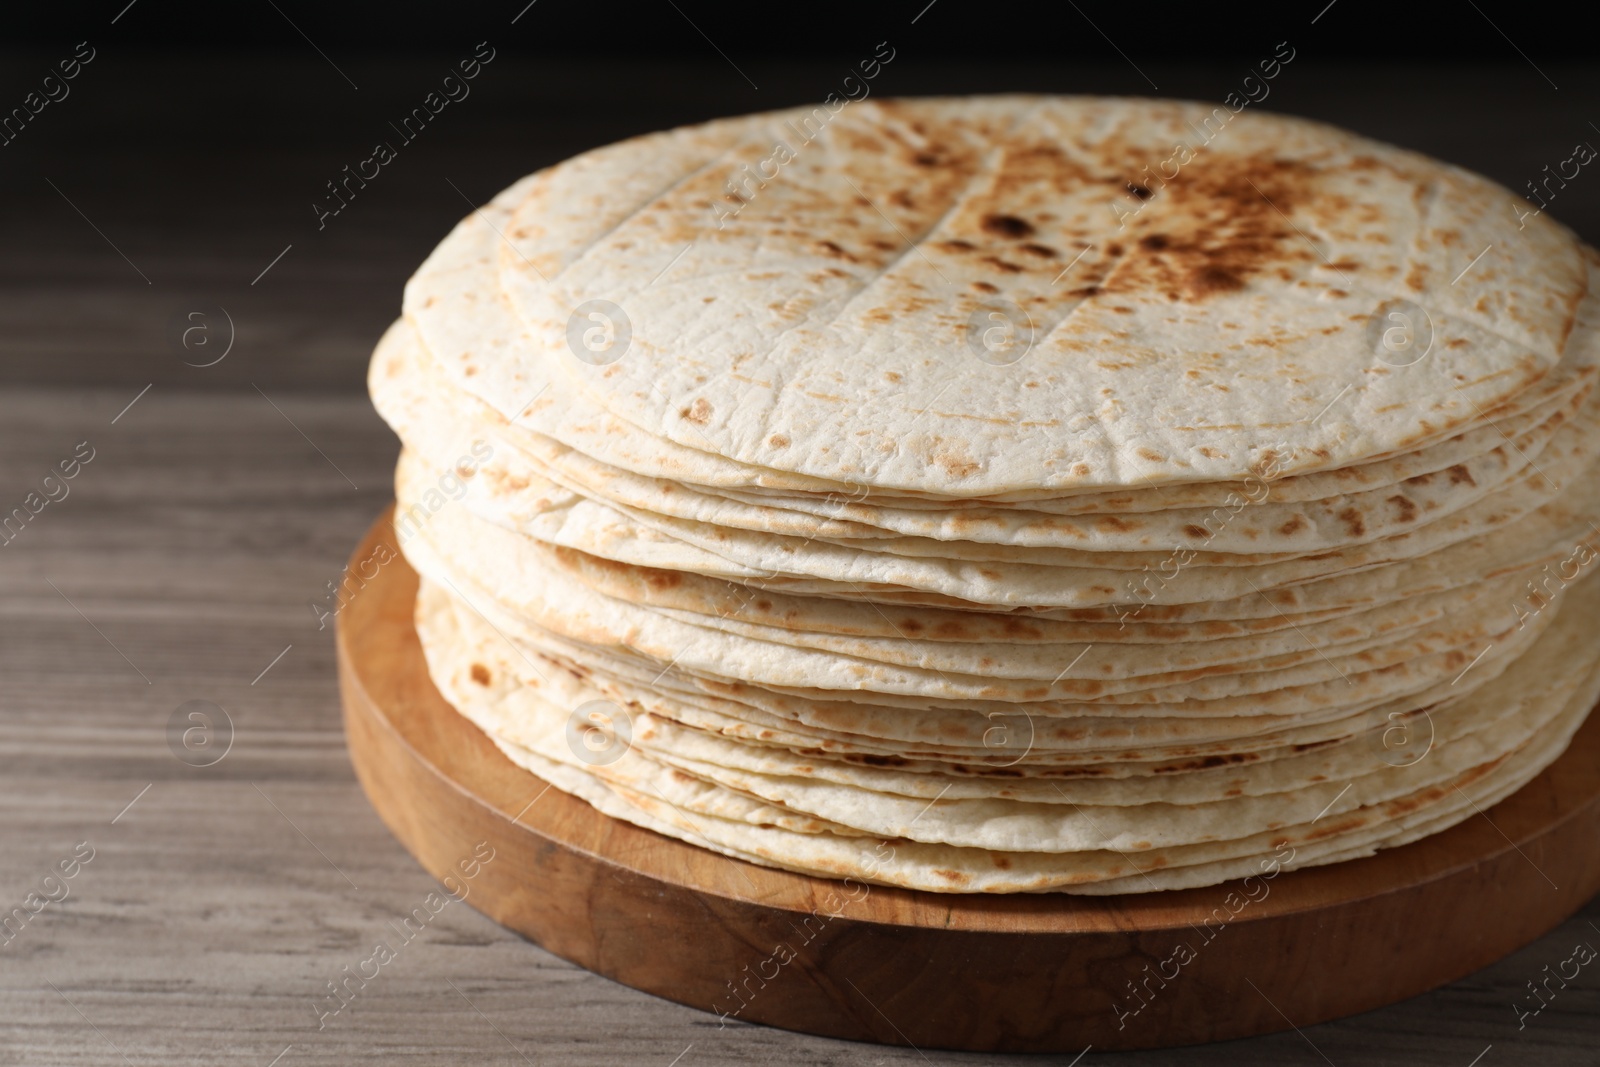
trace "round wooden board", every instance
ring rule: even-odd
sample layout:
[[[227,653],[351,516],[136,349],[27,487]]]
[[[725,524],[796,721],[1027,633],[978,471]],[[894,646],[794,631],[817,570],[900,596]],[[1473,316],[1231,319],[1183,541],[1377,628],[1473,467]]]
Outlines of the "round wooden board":
[[[1183,1045],[1264,1033],[1328,1020],[1391,1003],[1464,976],[1537,938],[1571,914],[1600,888],[1600,715],[1588,722],[1561,760],[1504,803],[1439,835],[1362,860],[1280,874],[1267,882],[1107,898],[1047,894],[997,896],[931,894],[802,876],[736,861],[602,815],[509,762],[480,731],[448,706],[429,680],[411,617],[417,578],[404,562],[386,514],[374,525],[352,559],[351,575],[369,574],[376,560],[394,556],[346,602],[338,617],[338,653],[348,746],[356,772],[379,815],[426,869],[479,910],[568,960],[631,986],[720,1016],[833,1037],[943,1049],[1071,1052]]]

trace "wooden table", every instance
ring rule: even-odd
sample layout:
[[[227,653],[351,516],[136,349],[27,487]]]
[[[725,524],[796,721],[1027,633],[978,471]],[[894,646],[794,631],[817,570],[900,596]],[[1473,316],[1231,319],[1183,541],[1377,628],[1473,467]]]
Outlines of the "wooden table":
[[[25,905],[29,893],[60,896],[0,943],[0,1064],[597,1064],[1032,1062],[854,1045],[731,1023],[623,988],[552,957],[460,904],[450,904],[321,1029],[315,1003],[438,887],[384,830],[355,783],[342,746],[331,635],[312,608],[385,501],[396,444],[360,393],[366,350],[397,307],[403,277],[466,206],[444,179],[481,199],[523,171],[589,144],[672,122],[806,99],[832,76],[794,63],[762,72],[759,99],[715,66],[630,74],[628,79],[496,61],[460,114],[319,234],[307,204],[381,124],[434,76],[426,65],[352,61],[359,103],[317,59],[118,56],[109,49],[0,159],[0,339],[0,514],[20,505],[50,467],[87,440],[94,459],[0,553],[0,914]],[[1255,1040],[1172,1052],[1084,1056],[1081,1064],[1592,1064],[1600,1040],[1600,966],[1587,966],[1519,1029],[1518,1010],[1536,1006],[1527,990],[1584,942],[1600,947],[1600,903],[1520,953],[1456,985],[1366,1016]],[[1447,74],[1398,66],[1356,73],[1307,66],[1280,81],[1284,109],[1318,114],[1476,166],[1518,186],[1585,136],[1582,109],[1597,99],[1592,72],[1546,67],[1561,96],[1519,65]],[[908,59],[893,92],[1002,87],[1133,90],[1127,69],[1078,67],[1070,71],[918,68]],[[170,322],[201,302],[225,306],[236,322],[237,347],[214,368],[185,367],[164,336]],[[182,763],[169,745],[169,723],[188,701],[218,704],[232,723],[231,748],[211,767]],[[1600,179],[1584,175],[1553,210],[1596,237]],[[1173,95],[1217,95],[1227,70],[1148,70]],[[287,245],[294,246],[253,287],[249,282]],[[48,63],[35,54],[5,69]]]

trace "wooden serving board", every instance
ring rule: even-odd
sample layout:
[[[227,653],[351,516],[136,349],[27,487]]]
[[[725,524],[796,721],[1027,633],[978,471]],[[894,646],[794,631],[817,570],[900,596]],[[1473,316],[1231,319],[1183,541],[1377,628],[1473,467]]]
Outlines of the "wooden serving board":
[[[739,1019],[832,1037],[942,1049],[1079,1052],[1192,1044],[1300,1027],[1385,1005],[1459,978],[1528,943],[1573,913],[1600,888],[1600,719],[1590,720],[1560,760],[1509,800],[1439,835],[1358,861],[1203,889],[1102,898],[1055,894],[987,896],[924,893],[804,876],[744,863],[611,819],[510,763],[480,731],[448,706],[429,680],[411,617],[418,579],[404,562],[386,514],[374,525],[352,559],[351,573],[371,573],[374,559],[390,557],[338,615],[338,653],[348,746],[357,773],[378,814],[425,868],[482,912],[566,959],[631,986],[705,1011],[725,1025]]]

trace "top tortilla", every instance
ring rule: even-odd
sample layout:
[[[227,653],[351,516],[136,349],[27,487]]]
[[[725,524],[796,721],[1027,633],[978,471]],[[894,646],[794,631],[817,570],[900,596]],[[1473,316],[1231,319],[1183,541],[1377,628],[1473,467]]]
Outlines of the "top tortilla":
[[[519,423],[622,468],[706,485],[859,486],[927,496],[1051,495],[1128,486],[1241,478],[1270,464],[1286,475],[1342,467],[1442,438],[1476,423],[1542,378],[1559,361],[1587,282],[1577,239],[1541,215],[1519,230],[1513,194],[1451,166],[1300,119],[1169,102],[1095,98],[991,97],[858,103],[820,121],[806,110],[751,116],[643,137],[584,154],[526,179],[444,241],[408,286],[405,313],[455,382]],[[578,306],[601,299],[623,309],[631,339],[614,363],[580,360],[567,340]],[[977,343],[996,309],[1015,324],[1031,323],[1032,347],[1004,366]],[[749,183],[729,216],[728,181],[770,163],[781,144],[793,155],[759,189]],[[1426,357],[1382,348],[1401,314]]]

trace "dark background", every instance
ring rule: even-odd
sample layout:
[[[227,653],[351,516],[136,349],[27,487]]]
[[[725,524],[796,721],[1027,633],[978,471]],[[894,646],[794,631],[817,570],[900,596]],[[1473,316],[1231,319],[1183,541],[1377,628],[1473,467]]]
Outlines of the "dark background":
[[[1589,34],[1560,15],[1490,0],[1412,6],[1344,0],[1289,4],[1016,4],[947,0],[848,5],[719,3],[685,0],[608,4],[562,0],[378,4],[253,0],[232,4],[102,0],[8,11],[0,69],[0,114],[17,105],[82,40],[97,51],[61,102],[48,105],[0,155],[0,273],[0,382],[122,387],[155,381],[180,387],[359,391],[370,345],[397,310],[403,280],[461,214],[526,172],[620,137],[711,117],[819,101],[884,40],[896,55],[871,87],[875,95],[1026,91],[1148,94],[1219,100],[1284,40],[1297,52],[1259,107],[1318,117],[1470,167],[1519,189],[1596,132],[1600,91]],[[350,206],[319,231],[312,204],[345,164],[354,164],[483,40],[496,59]],[[238,330],[235,350],[215,368],[185,367],[168,334],[188,308],[222,305]],[[1550,210],[1592,241],[1600,236],[1600,180],[1581,173]],[[255,286],[250,283],[288,245],[292,247]]]
[[[1504,59],[1512,49],[1502,31],[1536,59],[1592,57],[1593,45],[1571,20],[1550,7],[1530,26],[1530,8],[1498,0],[1413,4],[1352,0],[1213,4],[1132,2],[1115,4],[1056,0],[1040,3],[904,0],[850,4],[725,2],[721,0],[640,0],[606,3],[584,0],[392,0],[388,2],[309,3],[305,0],[247,0],[225,5],[206,0],[95,0],[91,3],[32,6],[6,14],[9,40],[47,45],[103,24],[130,8],[108,36],[122,42],[192,46],[232,51],[305,45],[304,35],[347,56],[393,49],[435,50],[452,36],[497,33],[526,8],[514,31],[523,55],[699,59],[719,48],[736,61],[827,56],[846,59],[892,30],[928,58],[1117,58],[1101,31],[1136,59],[1250,54],[1252,37],[1300,33],[1315,19],[1316,50],[1323,58]]]

